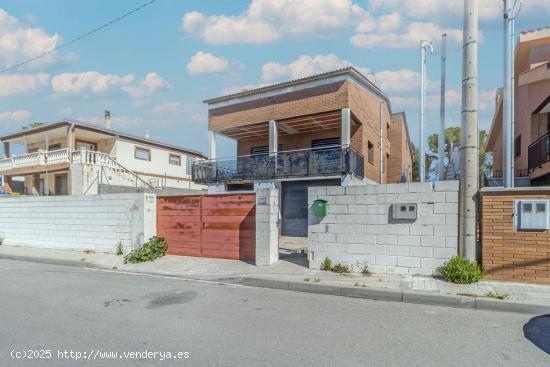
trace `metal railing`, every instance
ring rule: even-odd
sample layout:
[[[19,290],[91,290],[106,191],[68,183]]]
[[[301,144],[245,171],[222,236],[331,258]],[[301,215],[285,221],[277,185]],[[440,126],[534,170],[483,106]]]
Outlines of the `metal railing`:
[[[543,165],[545,163],[550,161],[550,132],[548,132],[539,138],[528,147],[528,167],[530,171],[538,167]]]
[[[494,170],[490,171],[486,171],[484,172],[485,178],[490,179],[494,179],[498,178],[499,179],[503,178],[503,170]],[[518,169],[514,171],[514,177],[518,178],[519,177],[529,177],[529,170],[527,169]]]
[[[6,171],[15,168],[29,167],[43,165],[50,165],[62,163],[85,164],[101,167],[101,172],[103,172],[103,168],[111,168],[114,173],[126,176],[127,180],[137,187],[148,188],[154,188],[151,184],[134,172],[128,169],[116,161],[116,159],[108,154],[100,152],[87,150],[79,150],[71,152],[66,148],[57,150],[41,152],[28,153],[20,156],[16,156],[0,160],[0,171]]]
[[[284,151],[271,155],[267,154],[243,156],[234,158],[202,161],[194,162],[192,172],[192,177],[194,182],[218,182],[283,178],[352,174],[360,178],[364,178],[364,157],[358,152],[350,147],[342,149],[339,145],[329,147]]]

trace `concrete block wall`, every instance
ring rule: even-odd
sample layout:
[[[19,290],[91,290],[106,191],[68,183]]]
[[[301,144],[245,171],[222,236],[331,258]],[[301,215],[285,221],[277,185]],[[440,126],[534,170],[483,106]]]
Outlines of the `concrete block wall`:
[[[256,265],[270,265],[278,261],[278,245],[279,233],[278,228],[279,206],[279,190],[271,188],[256,189]]]
[[[458,180],[434,183],[414,183],[337,187],[311,187],[308,192],[309,213],[308,228],[308,248],[311,268],[319,268],[323,260],[328,257],[335,263],[339,262],[353,266],[356,271],[360,270],[364,264],[368,264],[369,270],[374,273],[431,275],[435,273],[437,268],[453,256],[457,255],[458,235]],[[415,203],[419,206],[417,219],[413,221],[392,221],[390,208],[393,203]],[[312,205],[315,199],[325,199],[328,203],[327,216],[320,218],[313,214]]]
[[[28,197],[0,198],[0,235],[4,240],[4,245],[36,247],[71,250],[92,250],[98,252],[115,253],[117,246],[121,241],[125,253],[140,246],[151,237],[156,235],[156,195],[147,193],[130,193],[128,194],[118,194],[71,196]]]

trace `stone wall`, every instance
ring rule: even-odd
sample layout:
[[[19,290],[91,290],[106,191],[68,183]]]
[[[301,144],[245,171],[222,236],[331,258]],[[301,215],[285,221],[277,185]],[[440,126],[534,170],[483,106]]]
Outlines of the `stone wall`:
[[[308,248],[311,268],[319,268],[325,257],[329,257],[335,264],[339,262],[353,266],[357,272],[366,263],[372,273],[405,274],[433,274],[440,265],[457,254],[458,230],[458,181],[437,182],[433,187],[431,183],[413,183],[340,187],[320,187],[310,188],[308,197],[309,209]],[[418,207],[418,218],[413,221],[396,221],[392,219],[390,207],[394,203],[416,203]],[[326,217],[318,217],[313,214],[312,203],[317,199],[327,200],[328,209]]]
[[[154,194],[140,193],[118,194],[75,196],[25,197],[0,198],[0,235],[4,240],[4,245],[22,246],[76,250],[92,250],[98,252],[115,253],[118,243],[122,243],[125,253],[141,245],[156,233],[156,198]]]

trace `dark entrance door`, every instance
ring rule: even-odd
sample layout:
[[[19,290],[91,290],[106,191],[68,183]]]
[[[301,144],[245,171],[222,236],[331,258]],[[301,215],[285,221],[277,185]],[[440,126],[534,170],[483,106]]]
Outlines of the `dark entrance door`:
[[[281,210],[282,218],[281,234],[284,236],[295,237],[307,237],[308,215],[308,205],[307,201],[308,195],[308,187],[325,186],[341,186],[341,179],[329,179],[327,180],[295,181],[290,181],[282,182],[282,206]]]

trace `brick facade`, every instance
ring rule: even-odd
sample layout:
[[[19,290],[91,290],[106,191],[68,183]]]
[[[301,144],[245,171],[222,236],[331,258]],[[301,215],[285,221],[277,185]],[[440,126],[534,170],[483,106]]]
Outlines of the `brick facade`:
[[[524,190],[520,189],[496,190],[483,189],[481,193],[482,216],[481,223],[482,263],[485,270],[487,279],[550,284],[550,231],[519,231],[513,228],[514,212],[513,204],[515,199],[550,199],[550,187],[542,190]]]
[[[402,114],[396,114],[392,116],[388,131],[388,139],[392,148],[386,167],[387,171],[387,183],[399,183],[403,174],[406,172],[408,182],[412,181],[412,159],[406,127],[406,123]]]
[[[380,108],[382,103],[383,121],[383,133],[384,155],[388,154],[392,157],[392,148],[399,152],[392,161],[401,160],[408,148],[394,147],[388,138],[386,126],[391,122],[391,112],[387,103],[380,97],[351,80],[344,80],[299,90],[283,91],[281,93],[250,100],[240,100],[218,107],[214,102],[209,111],[209,130],[223,134],[224,129],[261,124],[266,124],[270,120],[280,120],[335,111],[339,111],[343,108],[350,108],[353,118],[359,124],[352,124],[351,139],[351,146],[362,154],[365,158],[365,177],[376,182],[380,182]],[[279,143],[284,151],[310,148],[312,140],[317,139],[341,137],[341,128],[336,128],[296,134],[279,135]],[[237,140],[237,155],[249,155],[251,147],[268,146],[268,138]],[[368,150],[369,142],[373,147],[373,154],[370,163],[368,157]],[[383,174],[384,183],[390,176],[387,169]],[[395,140],[395,144],[406,144],[407,139],[403,140]],[[391,182],[398,182],[393,177]],[[402,166],[401,162],[395,164]]]

